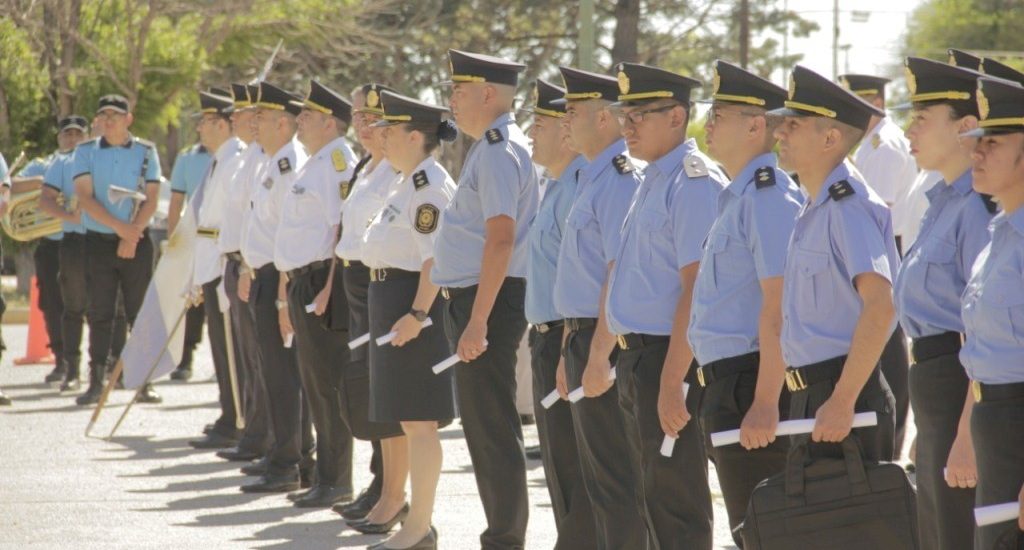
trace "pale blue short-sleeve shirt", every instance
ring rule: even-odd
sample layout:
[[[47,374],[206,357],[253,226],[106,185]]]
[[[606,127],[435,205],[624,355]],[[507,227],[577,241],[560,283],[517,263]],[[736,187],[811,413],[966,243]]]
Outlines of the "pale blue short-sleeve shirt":
[[[75,150],[72,173],[74,179],[87,174],[92,178],[94,198],[113,216],[122,221],[129,222],[134,204],[131,199],[124,199],[111,203],[108,192],[112,186],[143,192],[147,184],[159,184],[161,179],[161,170],[156,147],[150,142],[131,136],[123,145],[111,145],[102,137],[82,143]],[[82,217],[85,228],[89,231],[111,234],[115,233],[113,229],[96,221],[83,212]]]

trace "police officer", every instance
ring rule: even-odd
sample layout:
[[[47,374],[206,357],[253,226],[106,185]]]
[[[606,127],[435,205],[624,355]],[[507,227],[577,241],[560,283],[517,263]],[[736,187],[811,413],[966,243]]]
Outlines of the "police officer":
[[[212,160],[211,151],[200,142],[181,152],[175,160],[171,175],[171,193],[167,223],[167,231],[168,237],[175,231],[184,205],[193,195],[202,182],[209,169]],[[178,366],[169,376],[174,380],[189,380],[192,375],[192,361],[195,348],[201,340],[202,330],[205,318],[203,304],[195,304],[186,311],[183,355]],[[207,92],[222,97],[231,97],[229,92],[212,88]]]
[[[153,270],[153,246],[148,234],[147,226],[156,208],[161,174],[156,147],[150,142],[133,136],[128,132],[133,119],[127,99],[118,95],[107,95],[100,98],[97,116],[103,119],[103,137],[80,144],[75,151],[73,168],[75,191],[84,214],[83,223],[86,229],[87,287],[90,299],[87,315],[89,325],[90,383],[86,393],[75,400],[81,405],[96,403],[102,390],[105,366],[111,353],[112,331],[119,291],[123,299],[128,326],[132,325],[143,300]],[[145,200],[126,199],[111,203],[109,192],[113,186],[144,193]],[[148,382],[139,390],[139,400],[145,404],[163,401]]]
[[[563,101],[565,89],[539,79],[533,89],[532,105],[533,123],[529,132],[532,143],[532,160],[545,170],[544,192],[528,235],[529,251],[525,308],[526,319],[530,322],[529,341],[531,357],[534,410],[546,483],[551,500],[557,534],[554,549],[597,548],[595,519],[583,479],[583,471],[571,412],[568,406],[555,404],[545,410],[540,401],[558,386],[563,394],[567,394],[562,356],[565,322],[555,307],[553,295],[560,243],[566,231],[566,220],[576,192],[576,174],[587,162],[570,146],[568,130],[564,124],[566,109]]]
[[[649,538],[642,513],[636,506],[637,487],[628,461],[620,460],[628,448],[618,390],[611,380],[611,367],[615,357],[615,340],[601,314],[607,279],[619,246],[622,224],[640,178],[622,138],[620,125],[608,106],[617,99],[619,91],[616,79],[605,75],[566,67],[560,67],[566,91],[560,102],[566,105],[566,123],[572,147],[583,155],[587,162],[575,175],[577,185],[560,246],[553,298],[556,309],[566,321],[564,375],[568,389],[583,388],[585,398],[570,405],[577,444],[581,451],[582,476],[588,492],[597,530],[597,542],[589,547],[604,548],[643,548]]]
[[[974,529],[973,509],[977,474],[970,433],[972,398],[968,389],[969,381],[956,355],[962,344],[964,327],[960,314],[960,299],[977,256],[989,241],[988,226],[997,205],[972,189],[971,153],[958,135],[977,127],[979,114],[976,93],[978,72],[912,56],[905,61],[913,109],[907,136],[920,167],[942,173],[942,181],[926,192],[930,205],[923,218],[919,237],[907,253],[893,289],[901,326],[913,340],[914,367],[910,370],[910,394],[917,431],[916,459],[919,532],[923,547],[939,549],[970,548]]]
[[[784,108],[770,111],[785,118],[774,132],[780,143],[780,162],[795,171],[809,196],[802,206],[791,240],[784,273],[782,351],[788,367],[786,377],[791,396],[790,419],[817,418],[811,438],[815,442],[839,443],[850,434],[854,412],[869,410],[878,413],[878,426],[857,431],[863,453],[868,460],[890,460],[894,445],[893,397],[878,367],[880,355],[894,328],[895,319],[891,288],[899,263],[890,214],[884,202],[860,179],[855,169],[844,160],[865,132],[872,115],[881,116],[881,111],[840,86],[799,65],[793,70],[789,97]],[[811,446],[812,455],[838,452],[838,446]]]
[[[1024,287],[1024,203],[1024,88],[1007,81],[985,78],[979,80],[977,98],[980,117],[979,128],[965,133],[971,137],[979,137],[973,152],[973,186],[978,192],[991,195],[1003,210],[990,223],[991,242],[979,255],[962,298],[962,314],[966,335],[960,358],[970,378],[975,402],[970,421],[978,473],[976,506],[983,506],[1014,501],[1024,492],[1024,440],[1020,436],[1024,428]],[[1018,548],[1024,543],[1023,519],[1015,523],[1004,523],[977,528],[975,540],[975,549]]]
[[[355,166],[350,181],[342,183],[341,195],[343,200],[341,221],[342,229],[335,253],[342,263],[343,288],[333,288],[332,293],[343,292],[346,299],[331,301],[331,315],[347,316],[349,334],[358,336],[369,332],[368,292],[370,283],[370,270],[362,261],[362,242],[368,223],[382,208],[393,183],[401,178],[383,154],[383,129],[370,127],[384,115],[380,93],[393,89],[376,83],[369,83],[356,88],[351,95],[353,110],[352,124],[356,138],[367,154]],[[365,519],[385,494],[397,496],[391,498],[404,502],[405,482],[408,476],[407,444],[401,437],[372,441],[371,473],[375,476],[370,484],[352,503],[334,506],[334,510],[347,520]],[[364,345],[350,351],[347,369],[358,370],[369,373],[368,346]],[[348,305],[347,312],[339,311],[337,303]],[[382,456],[386,454],[390,457],[386,464]]]
[[[5,216],[10,198],[10,185],[9,168],[1,152],[0,154],[0,216]],[[11,399],[0,388],[0,406],[8,406],[12,404]],[[6,309],[6,305],[1,295],[0,298],[0,318]],[[0,335],[0,356],[6,348],[3,342],[2,335]],[[1,255],[3,250],[0,250]]]
[[[684,380],[693,380],[689,374],[692,355],[686,336],[692,293],[701,255],[701,246],[715,217],[717,198],[728,179],[685,135],[691,112],[690,93],[701,82],[663,69],[632,63],[621,63],[616,67],[619,89],[617,117],[631,157],[649,162],[628,211],[608,285],[605,314],[610,332],[615,335],[619,348],[616,364],[618,390],[633,467],[656,549],[710,549],[712,544],[712,511],[705,449],[697,422],[690,422],[690,412],[699,403],[700,389],[691,383],[688,398],[684,397]],[[665,436],[676,438],[673,454],[667,458],[659,454]]]
[[[488,526],[480,540],[483,548],[523,548],[528,510],[522,430],[515,404],[516,353],[526,327],[524,308],[528,221],[534,216],[538,202],[538,186],[527,139],[510,115],[519,74],[526,66],[492,56],[449,50],[452,88],[450,104],[458,129],[476,141],[469,150],[454,197],[442,214],[435,244],[435,260],[430,277],[433,283],[441,286],[445,304],[445,329],[451,348],[464,361],[455,367],[458,405]]]
[[[74,187],[72,179],[72,167],[74,148],[85,139],[88,125],[84,117],[73,115],[61,119],[59,123],[58,136],[59,149],[46,171],[39,205],[42,211],[61,220],[62,236],[58,242],[57,263],[59,292],[63,310],[59,328],[61,333],[60,340],[67,344],[63,349],[63,365],[64,377],[60,388],[61,392],[77,390],[79,386],[82,330],[86,305],[85,275],[82,251],[82,247],[85,230],[81,223],[81,214],[74,196]]]
[[[384,533],[401,519],[403,528],[373,549],[407,548],[437,549],[437,531],[431,524],[436,489],[442,466],[442,453],[438,429],[456,417],[451,370],[435,375],[430,368],[450,355],[442,326],[423,328],[426,319],[443,319],[442,302],[437,296],[439,288],[429,281],[436,233],[441,211],[455,194],[455,183],[432,154],[443,141],[452,141],[458,136],[454,125],[443,118],[448,110],[386,91],[380,95],[384,110],[383,120],[374,124],[383,128],[384,154],[403,177],[395,181],[383,207],[373,219],[364,234],[362,256],[372,273],[369,289],[370,353],[370,418],[377,422],[400,422],[407,439],[412,493],[410,506],[395,501],[391,510],[382,509],[384,498],[362,524],[349,524],[362,533]],[[391,344],[377,345],[376,339],[394,331],[395,335]]]
[[[751,492],[758,483],[784,469],[789,440],[774,437],[778,421],[788,413],[788,395],[782,392],[785,370],[779,341],[782,323],[782,277],[788,243],[803,196],[795,183],[776,165],[773,134],[775,119],[766,116],[766,111],[783,106],[786,90],[737,66],[718,60],[715,64],[714,88],[705,126],[709,153],[733,178],[718,198],[716,219],[706,241],[695,284],[688,336],[694,355],[697,382],[704,390],[698,416],[708,450],[718,476],[735,542],[742,547],[737,527],[743,522]],[[742,444],[713,448],[710,442],[710,433],[739,428]]]
[[[322,326],[320,317],[325,311],[326,299],[315,300],[319,295],[330,296],[333,283],[342,284],[340,271],[331,274],[331,264],[341,209],[340,184],[349,179],[357,159],[343,137],[351,121],[351,105],[345,98],[314,80],[304,101],[290,100],[291,106],[301,109],[296,121],[299,140],[311,156],[300,168],[291,168],[286,146],[276,151],[265,147],[270,156],[269,172],[281,174],[272,178],[270,187],[259,191],[258,216],[276,210],[278,221],[273,237],[273,265],[282,274],[277,291],[278,302],[283,306],[279,320],[282,338],[289,339],[294,332],[302,391],[308,404],[317,434],[317,482],[313,490],[295,502],[297,507],[327,507],[352,498],[351,459],[354,432],[364,439],[368,431],[365,407],[349,407],[351,400],[347,398],[352,380],[344,367],[347,362],[347,324],[337,331]],[[367,381],[364,376],[360,393],[365,394]],[[261,95],[261,116],[266,112]]]

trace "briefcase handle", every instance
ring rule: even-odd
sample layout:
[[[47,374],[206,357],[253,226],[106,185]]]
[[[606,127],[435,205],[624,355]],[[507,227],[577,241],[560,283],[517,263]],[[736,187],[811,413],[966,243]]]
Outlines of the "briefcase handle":
[[[809,454],[810,435],[796,436],[787,458],[785,486],[787,497],[803,502],[805,490],[806,469],[812,461]],[[860,445],[856,435],[851,433],[840,443],[843,453],[852,495],[870,494],[870,488],[862,457]]]

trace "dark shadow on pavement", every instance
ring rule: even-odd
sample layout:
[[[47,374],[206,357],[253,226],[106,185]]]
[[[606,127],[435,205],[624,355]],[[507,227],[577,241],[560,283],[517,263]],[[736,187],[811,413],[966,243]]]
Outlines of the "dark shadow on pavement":
[[[348,529],[341,518],[337,520],[331,520],[318,522],[293,522],[271,525],[253,534],[253,538],[240,540],[272,540],[280,542],[258,546],[265,549],[310,548],[364,548],[369,545],[383,540],[386,536],[380,535],[363,535]]]

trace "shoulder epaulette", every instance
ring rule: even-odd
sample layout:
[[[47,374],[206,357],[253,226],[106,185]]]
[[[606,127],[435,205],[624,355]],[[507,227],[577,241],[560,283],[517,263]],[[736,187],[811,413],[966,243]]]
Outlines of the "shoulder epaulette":
[[[612,163],[618,173],[624,175],[633,172],[634,168],[628,157],[622,154],[619,154],[612,158]]]
[[[709,175],[709,171],[706,164],[701,156],[695,153],[692,153],[684,159],[684,168],[688,177],[693,178],[704,177]]]
[[[426,173],[423,169],[413,174],[413,180],[414,188],[418,190],[429,185],[429,181]]]
[[[850,183],[846,180],[841,180],[831,185],[828,189],[829,196],[832,200],[837,201],[844,199],[855,194],[855,191]]]
[[[290,161],[287,157],[282,157],[277,162],[280,172],[283,175],[289,173],[292,169]]]
[[[489,144],[494,144],[502,142],[504,139],[504,137],[498,129],[494,128],[485,131],[485,136]]]
[[[154,143],[148,140],[142,138],[136,137],[135,136],[135,141],[141,145],[148,148],[154,148],[156,147]]]
[[[334,168],[337,172],[344,172],[347,168],[347,161],[343,152],[341,149],[334,149],[331,153],[331,158],[332,164]]]
[[[754,174],[754,180],[756,188],[759,189],[767,188],[776,185],[775,170],[770,167],[761,167],[756,170]]]

